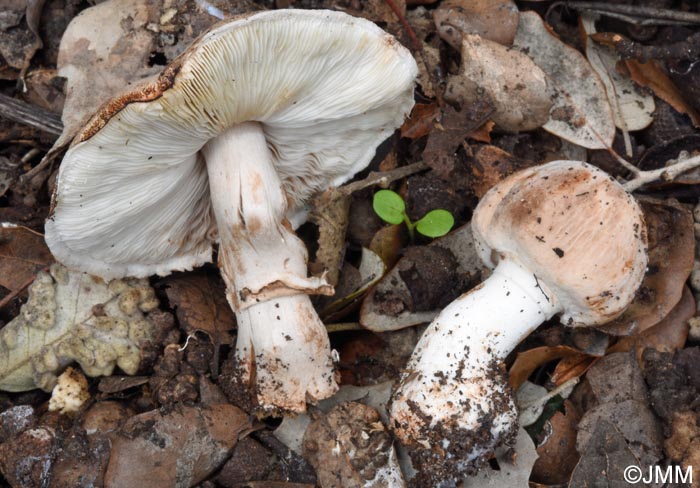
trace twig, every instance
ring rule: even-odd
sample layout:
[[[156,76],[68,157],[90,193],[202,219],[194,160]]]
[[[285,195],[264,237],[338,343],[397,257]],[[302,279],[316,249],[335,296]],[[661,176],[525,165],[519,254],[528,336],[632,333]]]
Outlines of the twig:
[[[345,196],[350,195],[355,192],[374,185],[378,185],[382,187],[386,187],[392,182],[422,171],[430,168],[426,163],[422,161],[384,172],[371,172],[365,179],[348,184],[331,191],[333,191],[337,196]]]
[[[63,130],[63,125],[58,115],[27,103],[5,95],[0,93],[0,116],[21,124],[27,125],[56,136],[60,136]]]
[[[607,16],[615,18],[620,18],[625,21],[639,25],[649,25],[688,24],[700,24],[700,14],[692,12],[685,12],[677,10],[655,8],[651,7],[644,7],[636,5],[616,4],[608,2],[576,1],[562,1],[553,3],[548,10],[563,6],[579,11],[584,10],[589,10]]]
[[[384,0],[398,18],[403,27],[406,31],[412,43],[415,50],[421,53],[422,49],[422,44],[418,40],[414,32],[408,23],[405,17],[394,1],[395,0]]]
[[[638,189],[644,185],[657,180],[661,180],[669,182],[674,180],[677,176],[687,171],[700,166],[700,155],[687,159],[681,160],[669,166],[661,168],[655,170],[641,171],[636,168],[636,173],[633,179],[623,184],[624,189],[631,193]]]

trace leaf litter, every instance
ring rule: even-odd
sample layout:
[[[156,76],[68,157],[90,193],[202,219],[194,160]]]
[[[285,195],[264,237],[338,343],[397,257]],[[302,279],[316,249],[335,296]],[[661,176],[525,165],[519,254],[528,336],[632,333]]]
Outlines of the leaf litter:
[[[625,162],[612,152],[610,171],[643,197],[652,257],[643,287],[626,314],[606,328],[610,334],[585,339],[566,335],[556,323],[528,339],[507,362],[513,385],[529,384],[536,395],[526,403],[530,434],[521,431],[513,451],[504,450],[491,462],[501,470],[484,469],[463,486],[524,486],[528,483],[587,485],[601,481],[620,482],[624,466],[663,462],[697,467],[700,458],[695,375],[700,359],[687,323],[696,320],[697,289],[684,286],[692,270],[700,268],[695,247],[696,232],[689,210],[697,204],[692,173],[678,177],[689,189],[670,183],[680,172],[664,168],[668,162],[693,160],[692,138],[668,142],[677,134],[695,134],[700,103],[693,91],[677,87],[679,63],[624,56],[610,36],[639,34],[619,27],[602,13],[581,51],[577,15],[540,17],[527,2],[408,1],[290,0],[276,2],[275,7],[338,8],[380,23],[414,51],[420,70],[416,109],[372,169],[388,170],[421,163],[420,174],[383,180],[380,174],[368,179],[401,194],[414,221],[431,208],[447,208],[458,224],[448,236],[434,240],[423,237],[411,243],[399,226],[387,226],[356,209],[370,208],[372,190],[352,189],[341,212],[317,219],[304,234],[317,269],[336,273],[339,295],[317,307],[325,309],[344,384],[334,400],[300,423],[294,441],[271,440],[271,430],[246,413],[243,397],[225,387],[234,321],[212,268],[154,281],[130,282],[125,288],[57,268],[42,242],[40,221],[49,205],[51,166],[35,166],[50,144],[38,130],[0,124],[2,175],[0,206],[10,225],[1,228],[0,283],[5,294],[0,310],[2,347],[9,347],[0,379],[7,389],[42,388],[49,391],[68,362],[87,373],[87,401],[76,418],[47,411],[49,395],[41,391],[7,394],[0,415],[0,471],[9,485],[118,486],[146,475],[144,459],[164,461],[157,486],[200,486],[208,488],[258,482],[274,486],[348,486],[332,480],[334,472],[365,481],[382,470],[353,456],[358,440],[383,452],[377,459],[399,461],[403,474],[393,467],[392,487],[413,474],[399,445],[393,455],[385,418],[390,389],[422,330],[415,326],[428,321],[454,296],[477,284],[483,271],[467,236],[472,209],[489,187],[516,170],[551,159],[590,159],[585,148],[611,151],[616,126],[627,134]],[[56,156],[78,127],[105,99],[139,79],[156,74],[204,30],[223,17],[273,6],[252,1],[229,6],[220,2],[109,0],[81,13],[69,29],[54,66],[59,24],[52,31],[36,21],[40,14],[56,10],[56,0],[13,3],[0,23],[0,75],[3,93],[55,111],[66,101],[63,113],[66,131],[51,155]],[[123,339],[122,322],[139,322],[139,333],[153,328],[154,340],[133,343],[139,353],[126,360],[111,345]],[[308,435],[320,448],[303,461],[302,437],[313,420],[318,427]],[[30,362],[17,359],[9,346],[21,339],[31,345]],[[135,310],[121,296],[134,288],[144,297]],[[295,419],[287,415],[275,432],[281,437]],[[24,173],[34,177],[30,192],[19,184]],[[54,350],[70,337],[76,351]],[[648,43],[661,42],[667,33],[662,26]],[[68,79],[64,88],[57,80],[56,70]],[[173,479],[172,462],[182,469]],[[358,331],[359,323],[375,331]],[[20,464],[31,453],[31,464]]]

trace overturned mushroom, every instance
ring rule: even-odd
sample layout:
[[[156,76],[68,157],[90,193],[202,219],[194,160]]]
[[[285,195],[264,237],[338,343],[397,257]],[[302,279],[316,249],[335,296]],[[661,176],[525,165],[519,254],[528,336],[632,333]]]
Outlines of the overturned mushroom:
[[[490,456],[499,444],[511,442],[517,432],[517,411],[502,362],[519,342],[544,321],[559,313],[562,323],[572,326],[591,326],[609,321],[622,313],[632,299],[643,277],[647,262],[645,225],[641,211],[633,197],[603,171],[582,162],[557,161],[516,173],[493,187],[480,201],[473,216],[472,227],[480,256],[494,271],[484,283],[449,304],[429,326],[416,347],[392,399],[391,426],[431,484],[474,471]]]
[[[413,104],[413,83],[418,69],[409,52],[373,23],[333,11],[278,10],[236,18],[207,32],[157,78],[107,102],[76,138],[61,164],[52,214],[46,224],[46,241],[57,259],[65,264],[108,279],[124,276],[142,277],[190,269],[211,260],[213,242],[219,242],[219,264],[227,286],[227,297],[238,319],[237,357],[244,384],[251,386],[262,410],[305,410],[305,402],[329,397],[336,389],[329,343],[324,327],[310,303],[308,293],[333,293],[323,278],[307,276],[306,249],[287,221],[313,193],[343,182],[368,164],[377,146],[399,126]]]

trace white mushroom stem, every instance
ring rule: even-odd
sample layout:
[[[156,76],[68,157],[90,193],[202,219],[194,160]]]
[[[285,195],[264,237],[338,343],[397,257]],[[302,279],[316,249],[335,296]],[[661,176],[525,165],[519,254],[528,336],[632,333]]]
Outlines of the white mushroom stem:
[[[452,479],[471,470],[491,454],[496,446],[513,439],[517,433],[517,409],[505,373],[503,361],[519,342],[546,320],[562,310],[560,306],[533,273],[508,258],[501,261],[487,280],[446,307],[427,328],[414,351],[399,385],[392,398],[391,424],[396,435],[408,448],[415,463],[419,464],[424,475],[435,481]]]
[[[232,127],[205,145],[201,150],[207,165],[212,205],[219,233],[219,265],[227,287],[227,298],[236,314],[239,328],[236,351],[243,381],[254,390],[259,406],[266,411],[280,410],[304,411],[306,402],[327,398],[337,390],[328,336],[308,297],[309,293],[333,294],[332,287],[321,278],[307,277],[307,254],[303,242],[294,234],[285,218],[288,205],[281,181],[272,163],[273,159],[260,123],[247,122]]]

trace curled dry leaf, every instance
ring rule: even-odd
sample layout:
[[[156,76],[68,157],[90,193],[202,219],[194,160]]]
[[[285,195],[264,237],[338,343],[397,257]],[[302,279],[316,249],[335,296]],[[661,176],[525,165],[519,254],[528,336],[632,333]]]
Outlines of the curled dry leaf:
[[[53,263],[53,257],[45,243],[43,236],[25,227],[6,228],[2,227],[0,231],[0,286],[7,288],[11,292],[15,292],[24,287],[32,280],[38,271]]]
[[[695,299],[687,286],[683,290],[683,294],[681,299],[665,318],[655,325],[637,334],[623,337],[609,349],[609,353],[635,350],[638,363],[642,364],[642,352],[648,347],[664,352],[674,352],[683,348],[686,342],[689,328],[688,323],[689,319],[695,315],[696,311]]]
[[[172,321],[156,320],[158,302],[147,280],[114,280],[107,285],[100,279],[84,273],[70,272],[57,263],[51,267],[50,272],[40,272],[29,290],[29,300],[22,307],[20,314],[0,331],[0,389],[8,391],[22,391],[38,388],[50,391],[56,383],[56,375],[71,362],[77,361],[89,376],[109,375],[117,365],[128,374],[136,373],[145,354],[164,332],[159,328],[172,326]]]
[[[576,449],[576,442],[577,428],[580,416],[573,404],[566,399],[564,403],[565,412],[557,412],[546,422],[544,427],[545,437],[537,447],[538,458],[533,467],[532,474],[532,480],[548,485],[566,484],[579,459],[579,455]]]
[[[504,178],[517,171],[531,165],[531,164],[516,157],[500,148],[490,145],[480,145],[473,149],[473,152],[469,162],[470,180],[470,185],[475,195],[480,198],[493,186]]]
[[[171,306],[176,309],[176,314],[180,324],[188,335],[194,334],[199,331],[205,332],[216,343],[230,343],[229,331],[234,328],[235,317],[225,297],[225,285],[219,276],[201,272],[194,272],[183,274],[176,274],[161,280]]]
[[[475,35],[464,34],[461,46],[462,62],[460,75],[450,76],[445,93],[445,100],[465,106],[486,97],[495,109],[491,117],[500,129],[511,132],[531,130],[539,127],[547,122],[552,104],[551,95],[545,73],[531,58],[521,52]]]
[[[507,46],[512,45],[517,27],[519,13],[515,3],[511,0],[444,0],[434,12],[435,22],[439,36],[457,50],[461,50],[462,38],[463,34],[478,35],[485,39]]]
[[[544,129],[566,140],[590,149],[603,149],[611,146],[615,133],[615,126],[612,114],[603,85],[585,58],[578,51],[564,43],[550,31],[548,27],[536,12],[521,12],[514,46],[526,53],[546,75],[546,80],[550,89],[554,91],[552,98],[553,105],[549,113],[549,120],[543,125]]]
[[[316,470],[319,485],[323,488],[335,488],[356,487],[377,488],[390,486],[399,488],[406,486],[398,463],[397,456],[392,444],[392,438],[382,421],[376,409],[358,402],[346,402],[335,407],[328,413],[322,414],[311,422],[306,431],[303,441],[304,455]]]
[[[251,420],[243,411],[230,404],[216,404],[205,407],[193,407],[180,405],[167,414],[156,410],[137,415],[128,420],[122,428],[110,435],[112,447],[104,482],[105,488],[115,488],[131,486],[143,486],[188,488],[200,482],[226,461],[241,434],[251,427]]]
[[[642,332],[661,321],[681,299],[685,282],[693,269],[695,245],[693,219],[691,211],[673,200],[663,202],[651,199],[639,198],[647,226],[649,246],[648,253],[649,258],[646,275],[633,301],[625,312],[617,319],[600,328],[609,334],[624,335]]]
[[[616,127],[624,131],[637,131],[645,128],[652,123],[655,107],[654,98],[649,94],[643,93],[627,74],[617,69],[617,64],[621,61],[619,55],[610,48],[591,39],[590,36],[596,32],[594,18],[585,14],[582,18],[582,24],[587,35],[586,42],[586,55],[591,65],[604,85],[611,108]]]
[[[591,357],[579,350],[568,346],[561,345],[559,346],[544,346],[531,349],[517,354],[517,356],[509,372],[509,382],[511,387],[517,390],[528,378],[536,369],[555,359],[560,359],[570,357],[574,358],[574,362],[581,360],[585,357]]]
[[[416,104],[413,108],[409,117],[401,128],[401,137],[413,139],[417,139],[429,134],[433,128],[436,120],[440,114],[440,110],[434,102],[427,104]]]

